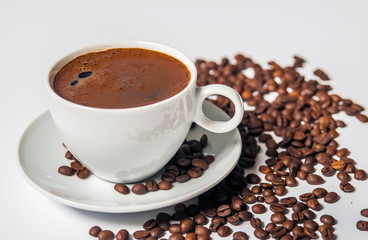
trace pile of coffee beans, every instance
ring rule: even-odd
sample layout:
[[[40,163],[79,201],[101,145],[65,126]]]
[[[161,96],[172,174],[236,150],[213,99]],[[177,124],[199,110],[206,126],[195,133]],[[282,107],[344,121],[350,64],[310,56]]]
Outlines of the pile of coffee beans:
[[[177,152],[166,165],[162,174],[161,175],[161,181],[157,183],[154,179],[149,179],[144,182],[146,183],[137,183],[132,186],[131,189],[124,183],[115,184],[114,189],[118,192],[125,195],[131,192],[138,195],[144,194],[148,192],[153,192],[159,190],[168,190],[172,188],[174,182],[183,183],[188,181],[193,178],[199,178],[203,173],[216,158],[212,155],[204,154],[203,150],[206,146],[208,142],[208,137],[204,133],[199,140],[192,139],[190,140],[185,140]],[[65,158],[74,161],[68,166],[61,166],[58,170],[59,173],[67,176],[71,176],[75,173],[79,178],[84,179],[90,174],[90,171],[85,167],[74,157],[70,151],[65,152]],[[191,126],[194,128],[195,124]]]
[[[328,214],[321,215],[318,224],[315,213],[323,210],[323,205],[336,203],[341,198],[337,192],[328,190],[319,186],[325,182],[325,178],[335,175],[340,182],[340,190],[347,193],[355,190],[350,179],[364,180],[368,177],[365,171],[357,168],[355,160],[349,157],[350,151],[345,148],[340,148],[336,140],[339,135],[337,130],[346,126],[345,122],[334,119],[333,115],[342,111],[350,116],[354,116],[362,122],[368,122],[368,117],[361,112],[365,109],[360,105],[331,92],[332,87],[319,82],[329,80],[329,76],[320,69],[313,72],[317,79],[308,80],[298,71],[305,61],[296,55],[291,66],[282,67],[275,62],[268,62],[269,67],[265,68],[239,53],[233,63],[225,57],[218,63],[212,61],[196,60],[199,86],[218,83],[227,85],[238,91],[248,106],[253,106],[255,110],[246,110],[242,121],[238,127],[242,141],[242,151],[237,165],[227,177],[213,188],[198,197],[198,203],[189,205],[177,204],[172,215],[162,212],[142,225],[143,229],[133,233],[134,239],[158,239],[169,232],[169,240],[213,239],[230,236],[235,240],[247,240],[250,234],[241,231],[232,233],[231,225],[250,224],[254,229],[252,234],[259,239],[275,238],[283,240],[294,239],[334,239],[336,219]],[[264,143],[267,157],[258,169],[264,177],[265,181],[255,172],[245,175],[245,169],[254,166],[257,156],[261,149],[258,143]],[[304,193],[298,196],[286,196],[289,188],[298,186],[300,180],[315,187],[312,192]],[[232,117],[235,110],[229,99],[219,96],[213,102]],[[273,212],[268,222],[263,222],[259,217],[269,211]],[[368,222],[358,221],[357,228],[361,230],[368,230]],[[272,94],[277,96],[272,101],[266,100]],[[319,174],[316,169],[318,165],[322,166]]]

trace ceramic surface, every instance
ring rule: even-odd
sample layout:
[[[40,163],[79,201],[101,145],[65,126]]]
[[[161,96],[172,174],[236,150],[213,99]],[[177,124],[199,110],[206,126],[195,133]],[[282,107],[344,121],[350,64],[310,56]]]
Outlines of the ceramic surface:
[[[114,184],[103,180],[92,174],[86,179],[82,180],[74,176],[69,177],[59,174],[57,170],[60,165],[69,165],[71,162],[64,157],[66,150],[62,145],[62,141],[57,133],[51,117],[50,112],[46,112],[34,121],[26,130],[20,142],[19,149],[19,164],[25,176],[36,189],[47,196],[64,204],[77,208],[101,212],[135,212],[160,208],[181,202],[197,196],[214,186],[228,175],[234,167],[240,155],[241,147],[241,142],[240,135],[237,129],[222,134],[210,132],[198,126],[192,129],[186,137],[188,139],[198,139],[205,133],[208,137],[208,144],[204,150],[205,153],[215,155],[215,160],[200,178],[192,179],[185,183],[174,183],[174,187],[167,191],[160,191],[152,192],[142,195],[136,195],[132,193],[127,195],[122,195],[114,190]],[[210,103],[204,102],[204,112],[210,119],[221,120],[228,120],[229,118],[222,110]],[[159,173],[154,177],[158,182],[159,178]]]

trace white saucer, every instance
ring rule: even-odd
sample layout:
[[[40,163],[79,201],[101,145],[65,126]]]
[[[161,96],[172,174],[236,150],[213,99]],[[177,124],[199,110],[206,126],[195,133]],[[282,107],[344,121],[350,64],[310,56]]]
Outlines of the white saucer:
[[[68,177],[58,173],[58,167],[62,165],[68,165],[71,163],[64,156],[66,150],[62,145],[62,141],[59,137],[54,126],[51,116],[49,112],[45,112],[33,122],[27,128],[20,141],[18,153],[20,167],[32,186],[47,196],[69,206],[81,209],[102,212],[112,212],[117,213],[136,212],[160,208],[176,204],[195,197],[213,187],[227,176],[235,166],[240,155],[241,149],[241,139],[237,128],[228,133],[220,134],[212,133],[197,126],[190,131],[186,139],[198,139],[205,133],[208,137],[208,144],[204,150],[205,153],[215,155],[215,160],[200,178],[192,179],[185,183],[174,183],[173,188],[167,191],[163,191],[149,192],[143,195],[136,195],[132,193],[125,195],[118,193],[114,190],[114,184],[100,179],[92,174],[88,178],[83,180],[74,176]],[[205,102],[203,106],[205,114],[210,118],[216,120],[226,120],[230,118],[220,109],[211,103]],[[158,173],[154,178],[158,181],[160,178]]]

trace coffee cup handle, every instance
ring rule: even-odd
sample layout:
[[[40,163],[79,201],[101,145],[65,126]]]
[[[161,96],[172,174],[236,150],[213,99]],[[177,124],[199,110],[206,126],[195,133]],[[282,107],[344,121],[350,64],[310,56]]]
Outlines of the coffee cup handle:
[[[219,84],[213,84],[202,87],[198,87],[196,90],[197,97],[196,104],[196,112],[194,118],[194,122],[195,122],[202,127],[212,132],[219,133],[223,133],[228,132],[232,130],[237,127],[242,120],[244,112],[244,104],[242,99],[238,92],[231,88],[225,85]],[[203,101],[208,97],[212,95],[221,95],[226,97],[231,100],[235,107],[235,113],[233,117],[229,120],[225,122],[221,121],[217,121],[211,120],[203,113]]]

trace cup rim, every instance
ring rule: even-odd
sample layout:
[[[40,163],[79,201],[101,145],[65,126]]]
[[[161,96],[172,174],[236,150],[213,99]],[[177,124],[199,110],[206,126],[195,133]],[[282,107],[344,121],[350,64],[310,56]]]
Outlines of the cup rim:
[[[119,41],[99,44],[91,45],[81,49],[76,50],[66,55],[60,59],[52,66],[48,72],[48,75],[46,83],[46,89],[49,95],[53,97],[56,100],[63,104],[80,109],[98,112],[122,112],[148,109],[161,106],[180,97],[186,92],[195,84],[196,86],[197,74],[197,70],[192,60],[188,56],[176,49],[159,43],[137,40],[125,40],[123,41]],[[56,73],[66,64],[77,57],[85,54],[107,50],[114,48],[139,48],[156,51],[166,54],[182,62],[188,69],[191,75],[188,85],[178,93],[170,97],[155,103],[141,106],[125,108],[102,108],[87,106],[72,102],[63,98],[55,92],[52,86]]]

